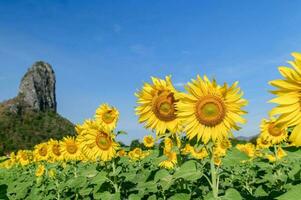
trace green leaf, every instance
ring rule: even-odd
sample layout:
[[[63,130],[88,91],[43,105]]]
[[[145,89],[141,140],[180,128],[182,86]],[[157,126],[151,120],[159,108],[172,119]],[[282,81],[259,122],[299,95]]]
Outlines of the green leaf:
[[[95,177],[98,173],[99,172],[95,169],[86,169],[82,171],[81,174],[83,176],[88,177],[86,178],[91,178]]]
[[[80,190],[79,193],[80,195],[84,196],[88,196],[93,190],[93,188],[84,188]]]
[[[140,195],[136,194],[132,194],[127,198],[130,200],[140,200],[142,197]]]
[[[115,171],[114,173],[113,171],[109,173],[109,176],[115,176],[120,175],[118,174],[122,171],[122,167],[120,166],[118,166]]]
[[[162,179],[168,176],[170,176],[169,172],[165,169],[160,169],[162,170],[157,171],[156,175],[155,173],[154,181],[157,182]]]
[[[227,190],[225,196],[222,197],[222,200],[242,200],[242,198],[239,192],[236,190],[232,188],[231,188]]]
[[[176,194],[169,198],[168,200],[189,200],[190,199],[190,195],[185,193],[180,193]]]
[[[256,190],[254,194],[256,196],[254,197],[259,197],[268,196],[268,194],[262,187],[262,185],[260,185]]]
[[[96,176],[92,178],[90,183],[93,184],[101,185],[107,180],[106,176],[106,172],[101,172],[96,175]]]
[[[289,191],[282,195],[276,198],[276,199],[281,200],[293,200],[300,199],[301,183],[300,185],[296,185],[292,187]]]
[[[240,151],[236,148],[235,147],[228,150],[226,155],[222,160],[222,165],[227,166],[231,166],[236,165],[240,163],[242,161],[248,160],[249,158],[246,154]]]
[[[75,178],[71,178],[67,181],[66,186],[72,189],[76,188],[80,188],[84,186],[85,186],[87,181],[85,177],[81,176],[79,176]]]
[[[152,192],[157,192],[157,185],[156,183],[152,181],[147,181],[149,182],[139,182],[135,189],[137,189],[139,191],[143,191],[142,193],[144,193],[144,191]]]
[[[156,200],[157,199],[156,195],[151,195],[153,196],[149,196],[147,200]]]
[[[196,165],[197,164],[196,161],[192,160],[186,162],[174,173],[173,178],[175,179],[182,178],[186,180],[190,180],[191,181],[196,180],[202,177],[203,173],[202,172],[197,170]]]

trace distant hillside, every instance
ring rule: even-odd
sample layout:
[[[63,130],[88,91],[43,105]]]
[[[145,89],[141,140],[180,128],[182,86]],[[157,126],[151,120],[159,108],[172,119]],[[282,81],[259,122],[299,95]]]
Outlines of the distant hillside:
[[[0,155],[2,154],[20,149],[31,149],[36,144],[51,138],[61,139],[64,135],[74,135],[75,133],[73,124],[68,120],[59,115],[56,111],[55,80],[55,76],[54,72],[49,64],[39,61],[34,64],[27,72],[22,79],[17,97],[0,103]]]

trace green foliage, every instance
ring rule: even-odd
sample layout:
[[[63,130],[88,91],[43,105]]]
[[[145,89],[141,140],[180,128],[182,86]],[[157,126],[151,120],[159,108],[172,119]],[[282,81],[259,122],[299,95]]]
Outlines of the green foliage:
[[[17,166],[10,169],[0,169],[0,199],[106,199],[129,199],[133,200],[144,199],[169,199],[173,200],[198,199],[214,199],[208,182],[206,177],[210,177],[210,167],[208,163],[208,159],[200,160],[188,159],[187,157],[183,157],[178,166],[171,170],[158,168],[158,162],[163,159],[156,147],[147,158],[139,161],[132,161],[127,157],[117,158],[112,161],[104,163],[100,162],[70,162],[66,165],[59,163],[43,163],[47,169],[42,177],[36,177],[35,173],[38,163],[33,163],[25,167]],[[301,154],[301,150],[297,149],[288,148],[289,154],[293,153],[295,157],[286,157],[275,163],[269,163],[266,159],[256,158],[251,160],[243,155],[233,147],[224,158],[221,165],[218,169],[220,175],[219,184],[219,196],[221,200],[260,199],[283,199],[287,200],[300,198],[301,180],[300,175],[301,171],[299,158]],[[49,171],[55,168],[56,174],[54,178],[49,176]]]
[[[75,135],[74,126],[71,122],[57,114],[53,112],[39,112],[29,111],[22,113],[15,113],[5,110],[0,110],[0,155],[21,149],[31,149],[36,144],[46,141],[51,138],[57,139],[61,139],[64,135]]]

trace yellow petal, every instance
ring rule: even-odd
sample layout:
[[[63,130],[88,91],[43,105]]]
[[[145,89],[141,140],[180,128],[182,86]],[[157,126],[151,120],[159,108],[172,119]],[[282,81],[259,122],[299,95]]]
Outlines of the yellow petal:
[[[295,127],[294,127],[293,131],[289,139],[289,141],[293,143],[296,146],[301,146],[301,124],[299,124]]]

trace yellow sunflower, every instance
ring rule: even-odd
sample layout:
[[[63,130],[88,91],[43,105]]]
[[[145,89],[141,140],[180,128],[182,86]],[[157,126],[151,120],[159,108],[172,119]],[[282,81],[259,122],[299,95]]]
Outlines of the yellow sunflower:
[[[168,169],[173,169],[177,163],[177,154],[175,152],[169,151],[164,150],[164,154],[167,158],[167,159],[159,163],[159,167],[160,167]]]
[[[127,153],[124,149],[120,149],[117,153],[117,154],[119,157],[123,157],[127,155]]]
[[[90,126],[94,126],[92,125],[96,123],[92,120],[90,119],[86,120],[85,120],[83,124],[77,124],[75,127],[75,129],[78,135],[84,135],[89,128]]]
[[[192,148],[191,155],[193,158],[201,160],[199,159],[203,159],[208,156],[208,153],[206,149],[204,148]]]
[[[237,144],[236,147],[239,151],[243,152],[248,155],[248,156],[252,158],[256,156],[256,152],[255,147],[252,143],[248,143],[244,144]]]
[[[154,146],[155,141],[153,137],[151,136],[153,135],[148,135],[143,138],[143,142],[144,146],[150,148]]]
[[[286,126],[285,128],[285,126],[278,123],[277,123],[275,118],[271,118],[271,120],[269,120],[263,119],[260,126],[261,131],[260,136],[261,138],[265,140],[271,144],[278,144],[286,140],[287,136]]]
[[[61,147],[59,141],[51,139],[48,142],[49,159],[51,162],[52,160],[52,162],[61,160],[63,158],[62,156]]]
[[[140,91],[135,94],[138,98],[137,102],[136,113],[139,117],[139,123],[145,123],[145,127],[150,129],[155,130],[157,135],[161,136],[168,132],[174,133],[178,133],[181,131],[181,127],[180,122],[176,115],[175,103],[178,101],[175,97],[176,90],[172,84],[171,80],[171,76],[166,76],[166,79],[164,80],[158,78],[152,77],[153,84],[145,83],[141,91]]]
[[[191,153],[193,151],[193,147],[189,144],[184,145],[186,146],[181,150],[181,152],[183,155],[187,155]]]
[[[56,174],[56,169],[52,168],[54,169],[50,169],[48,172],[48,176],[53,179],[55,179],[57,172]]]
[[[260,136],[256,139],[256,148],[261,149],[269,148],[271,145],[271,143],[267,140]]]
[[[85,156],[92,160],[96,160],[107,161],[111,160],[112,158],[116,156],[116,152],[118,149],[119,145],[115,142],[114,138],[115,136],[114,135],[108,127],[104,127],[99,123],[95,121],[93,121],[90,125],[86,127],[85,134],[83,134],[79,137],[78,138],[81,148],[82,151]]]
[[[277,155],[278,159],[280,159],[288,155],[287,154],[280,146],[277,150]]]
[[[294,68],[282,66],[278,68],[280,73],[285,79],[274,80],[268,83],[277,88],[277,90],[271,92],[277,96],[277,97],[269,101],[279,105],[271,110],[270,115],[274,116],[275,115],[280,115],[276,123],[281,123],[285,124],[289,127],[292,126],[296,126],[293,131],[289,139],[294,145],[299,146],[301,145],[301,103],[300,105],[301,99],[301,87],[300,83],[301,79],[301,53],[292,53],[292,55],[296,60],[287,62]]]
[[[110,130],[114,130],[116,126],[119,117],[119,113],[118,110],[114,107],[112,107],[107,104],[103,104],[98,108],[97,108],[95,116],[96,121],[100,123],[103,126]]]
[[[137,147],[137,148],[134,149],[128,153],[130,159],[136,161],[136,160],[140,160],[146,157],[146,155],[147,157],[149,153],[147,152],[143,152],[142,149]]]
[[[61,152],[63,157],[63,159],[68,160],[79,160],[81,157],[81,153],[79,144],[75,137],[69,136],[65,136],[62,141],[60,141]]]
[[[276,157],[274,155],[268,154],[264,157],[267,157],[265,158],[269,160],[269,162],[275,162],[276,161]]]
[[[225,156],[227,151],[232,145],[229,139],[227,138],[225,138],[221,140],[217,140],[217,141],[213,149],[213,154],[217,157],[221,157]]]
[[[43,175],[45,171],[45,166],[43,165],[38,165],[38,166],[35,173],[36,176],[39,177]]]
[[[238,123],[244,123],[247,121],[240,116],[247,113],[241,109],[243,106],[247,105],[247,101],[241,97],[243,94],[237,86],[238,82],[229,87],[226,83],[222,86],[218,85],[215,80],[211,82],[205,75],[203,80],[199,75],[197,79],[187,84],[186,89],[189,93],[177,93],[180,101],[176,103],[177,115],[181,120],[184,126],[184,131],[190,140],[196,137],[198,141],[201,140],[206,144],[210,139],[214,142],[218,139],[226,138],[232,129],[239,130]]]
[[[28,165],[32,160],[32,152],[28,150],[20,150],[17,152],[17,156],[16,157],[19,163],[23,166]]]
[[[164,147],[166,151],[171,151],[173,147],[173,143],[172,139],[168,138],[165,138],[164,141]]]
[[[33,155],[34,153],[34,160],[36,161],[47,160],[49,156],[48,146],[47,143],[40,143],[42,144],[35,145]]]
[[[222,165],[221,164],[221,158],[217,156],[214,156],[214,164],[218,166]]]

